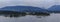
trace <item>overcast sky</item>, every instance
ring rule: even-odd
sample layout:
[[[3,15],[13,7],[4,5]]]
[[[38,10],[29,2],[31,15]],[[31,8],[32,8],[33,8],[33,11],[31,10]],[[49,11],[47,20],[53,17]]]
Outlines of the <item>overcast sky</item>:
[[[51,7],[51,6],[56,4],[60,4],[60,0],[0,0],[0,8],[4,7],[5,6],[13,6],[17,5],[28,6],[34,6],[38,7],[47,8]]]

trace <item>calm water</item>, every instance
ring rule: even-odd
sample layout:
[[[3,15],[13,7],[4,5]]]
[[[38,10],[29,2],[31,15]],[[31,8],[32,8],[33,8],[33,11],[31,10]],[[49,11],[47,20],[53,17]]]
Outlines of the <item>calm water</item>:
[[[0,22],[60,22],[60,13],[51,13],[50,16],[36,16],[28,15],[20,17],[8,17],[0,16]]]

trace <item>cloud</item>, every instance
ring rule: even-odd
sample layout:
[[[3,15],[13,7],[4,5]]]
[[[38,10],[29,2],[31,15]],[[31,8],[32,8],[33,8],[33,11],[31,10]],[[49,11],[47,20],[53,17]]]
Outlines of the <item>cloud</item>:
[[[56,0],[0,0],[0,7],[9,6],[19,5],[28,6],[33,6],[45,8],[48,8],[53,5],[56,4],[55,1]]]

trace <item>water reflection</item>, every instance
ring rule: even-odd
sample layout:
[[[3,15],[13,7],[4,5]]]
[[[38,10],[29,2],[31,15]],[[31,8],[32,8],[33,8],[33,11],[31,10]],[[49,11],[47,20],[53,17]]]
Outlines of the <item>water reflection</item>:
[[[24,15],[15,15],[11,14],[13,15],[9,14],[11,15],[7,14],[3,14],[5,18],[6,17],[17,17],[26,16]]]
[[[5,17],[20,17],[27,16],[23,14],[24,15],[20,15],[16,14],[18,15],[14,14],[0,14],[1,15]],[[37,16],[39,18],[49,16],[51,15],[29,15],[32,16]]]
[[[2,21],[0,20],[2,22],[45,22],[46,20],[44,19],[48,16],[51,16],[49,15],[11,15],[5,14],[1,14],[0,19],[2,19]],[[4,17],[3,18],[3,16],[4,16]],[[17,18],[16,19],[16,17],[17,17]]]
[[[29,15],[21,16],[20,14],[20,16],[16,18],[17,17],[12,17],[5,15],[8,17],[4,17],[6,16],[1,14],[0,17],[1,20],[0,21],[3,22],[60,22],[60,13],[51,13],[51,14],[47,16],[45,15],[46,16],[42,15],[39,16],[35,15]]]

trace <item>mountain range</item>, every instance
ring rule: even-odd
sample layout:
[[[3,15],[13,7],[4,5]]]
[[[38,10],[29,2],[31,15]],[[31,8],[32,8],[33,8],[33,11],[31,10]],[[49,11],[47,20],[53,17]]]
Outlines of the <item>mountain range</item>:
[[[48,11],[53,12],[60,12],[60,5],[53,5],[52,7],[48,8]]]
[[[43,9],[39,7],[27,6],[7,6],[3,8],[0,8],[0,11],[11,11],[22,12],[60,12],[60,5],[55,5],[51,6],[51,7],[47,9]]]
[[[39,7],[27,6],[7,6],[5,7],[0,9],[0,11],[11,11],[22,12],[47,12],[46,9],[39,8]]]

